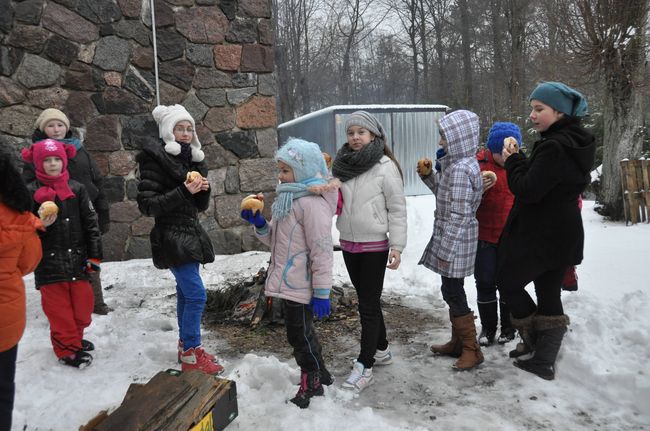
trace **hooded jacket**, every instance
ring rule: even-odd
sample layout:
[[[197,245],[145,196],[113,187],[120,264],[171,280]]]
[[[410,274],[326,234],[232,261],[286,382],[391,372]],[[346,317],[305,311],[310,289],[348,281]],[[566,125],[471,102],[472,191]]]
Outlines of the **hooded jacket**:
[[[436,204],[432,237],[424,251],[419,263],[441,275],[450,278],[461,278],[473,274],[478,237],[478,222],[475,215],[481,200],[483,188],[479,165],[476,156],[479,139],[479,124],[476,114],[466,111],[455,111],[440,119],[440,126],[448,143],[447,154],[439,160],[442,170],[421,179],[429,187],[436,196]]]
[[[39,219],[29,212],[19,213],[0,202],[0,353],[8,350],[17,344],[24,332],[26,321],[26,303],[24,283],[22,277],[34,271],[42,256],[41,243],[37,233],[38,230],[43,230],[43,226]]]
[[[289,214],[281,220],[272,220],[261,230],[255,230],[257,236],[262,242],[271,247],[271,258],[265,286],[265,295],[273,297],[277,297],[308,305],[312,297],[329,299],[332,281],[333,251],[331,231],[333,217],[336,209],[338,194],[336,187],[322,187],[321,194],[312,194],[294,200]]]
[[[144,215],[155,218],[155,223],[150,235],[153,263],[156,268],[163,269],[178,266],[192,262],[206,263],[213,262],[215,258],[211,241],[198,219],[198,213],[208,209],[210,198],[210,190],[201,191],[193,195],[188,191],[184,184],[188,171],[198,171],[203,177],[207,176],[207,168],[203,162],[191,162],[187,167],[179,155],[172,155],[165,151],[165,144],[160,141],[156,143],[148,142],[144,144],[142,150],[136,157],[140,172],[137,200],[140,211]]]
[[[541,139],[535,142],[529,158],[520,152],[511,155],[505,162],[509,187],[516,198],[500,240],[498,254],[498,279],[503,283],[525,284],[544,272],[579,264],[583,258],[584,232],[578,201],[580,194],[588,184],[595,155],[595,138],[574,119],[565,117],[552,124],[547,131],[541,133]]]

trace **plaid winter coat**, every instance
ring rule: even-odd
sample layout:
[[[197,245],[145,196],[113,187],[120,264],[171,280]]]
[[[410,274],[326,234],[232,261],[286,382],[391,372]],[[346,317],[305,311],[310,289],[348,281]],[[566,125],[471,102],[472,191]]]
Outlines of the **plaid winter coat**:
[[[460,110],[451,113],[441,118],[439,125],[448,143],[447,155],[439,159],[441,166],[441,172],[433,173],[421,179],[436,196],[433,234],[419,262],[436,273],[449,278],[462,278],[473,274],[478,237],[478,222],[475,215],[482,198],[482,182],[479,165],[475,156],[479,140],[479,123],[477,115],[468,111]]]

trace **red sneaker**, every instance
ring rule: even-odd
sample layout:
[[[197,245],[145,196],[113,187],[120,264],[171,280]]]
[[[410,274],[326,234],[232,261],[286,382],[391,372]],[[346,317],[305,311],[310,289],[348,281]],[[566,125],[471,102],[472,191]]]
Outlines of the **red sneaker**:
[[[204,350],[200,347],[192,348],[182,352],[181,357],[182,371],[185,371],[193,369],[197,369],[208,374],[216,375],[220,374],[224,371],[224,367],[217,363],[213,362],[207,358]]]
[[[183,341],[179,339],[178,341],[178,345],[177,349],[178,353],[177,356],[177,360],[179,364],[182,363],[181,358],[181,356],[184,350],[183,345]],[[196,349],[200,349],[203,350],[205,356],[211,361],[215,363],[219,363],[218,362],[215,356],[208,353],[203,349],[202,345],[198,345]]]

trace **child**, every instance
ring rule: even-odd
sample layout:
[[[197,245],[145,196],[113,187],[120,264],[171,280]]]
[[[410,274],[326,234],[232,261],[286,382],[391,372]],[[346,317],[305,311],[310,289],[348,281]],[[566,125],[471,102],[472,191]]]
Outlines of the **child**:
[[[487,149],[479,152],[477,158],[481,171],[492,171],[496,176],[496,180],[483,178],[485,189],[476,215],[479,225],[478,244],[476,256],[474,274],[477,291],[477,302],[482,329],[479,338],[479,345],[488,346],[493,344],[497,327],[497,308],[500,308],[501,326],[501,332],[498,338],[498,343],[503,344],[514,339],[514,332],[510,321],[509,310],[501,297],[497,302],[496,266],[497,258],[497,244],[514,200],[507,183],[506,172],[503,166],[503,160],[501,154],[504,138],[513,137],[521,146],[521,133],[518,126],[509,122],[495,122],[489,132],[487,142]]]
[[[92,202],[98,217],[99,228],[102,235],[107,233],[110,225],[108,201],[103,190],[103,181],[98,167],[79,139],[72,137],[69,119],[62,111],[52,108],[43,110],[35,122],[35,129],[32,135],[32,142],[37,142],[46,139],[52,139],[75,146],[77,152],[75,156],[70,158],[68,162],[68,170],[70,178],[83,184]],[[89,273],[95,299],[93,314],[106,315],[112,310],[104,301],[100,277],[101,271]],[[23,178],[27,184],[35,180],[35,174],[32,164],[25,163],[23,170]]]
[[[207,298],[206,291],[199,272],[199,265],[214,262],[214,253],[210,239],[198,221],[198,213],[208,209],[210,198],[210,187],[207,178],[207,168],[203,162],[204,156],[195,128],[194,120],[182,105],[158,106],[151,113],[159,126],[160,143],[144,143],[142,150],[136,157],[140,172],[137,200],[139,209],[145,215],[156,219],[150,235],[153,262],[156,268],[163,269],[169,268],[176,280],[177,305],[177,319],[179,328],[178,357],[183,371],[197,369],[210,374],[220,374],[224,369],[213,356],[205,351],[201,344],[201,318]],[[188,181],[188,173],[194,171],[199,172],[192,181]]]
[[[242,210],[241,217],[255,226],[255,233],[260,240],[271,247],[271,262],[267,274],[265,292],[267,296],[282,298],[284,304],[287,338],[293,349],[294,358],[301,369],[300,389],[290,401],[302,409],[308,407],[313,396],[323,396],[323,385],[333,384],[333,378],[325,367],[320,346],[312,322],[314,315],[319,319],[330,314],[329,298],[332,280],[333,250],[331,234],[331,226],[337,203],[337,181],[327,184],[327,168],[318,144],[291,137],[278,151],[275,158],[278,164],[278,179],[280,183],[276,189],[277,196],[272,208],[272,219],[268,225],[260,211]]]
[[[26,323],[26,310],[25,287],[22,277],[34,271],[42,256],[41,242],[36,231],[43,230],[42,222],[31,213],[32,199],[16,168],[12,163],[13,156],[5,151],[0,151],[0,430],[11,430],[11,424],[15,388],[14,384],[18,343],[24,331]]]
[[[540,135],[528,157],[519,152],[518,146],[504,145],[503,154],[509,187],[516,198],[499,243],[497,283],[511,310],[513,327],[518,331],[523,341],[510,354],[511,358],[534,352],[530,359],[518,359],[513,365],[547,380],[555,379],[555,362],[570,320],[564,313],[561,298],[561,286],[567,267],[581,263],[583,257],[584,233],[578,198],[589,182],[596,149],[594,136],[580,125],[581,118],[587,115],[587,100],[577,91],[560,82],[544,82],[536,87],[529,97],[531,109],[530,119]],[[529,282],[534,282],[537,305],[524,288]]]
[[[80,183],[70,179],[67,169],[68,157],[74,157],[76,150],[74,146],[50,139],[32,144],[28,149],[22,149],[23,160],[34,164],[36,179],[27,186],[38,208],[46,202],[55,202],[59,212],[42,217],[46,231],[40,234],[43,247],[43,257],[35,272],[35,287],[40,290],[43,309],[50,323],[51,340],[56,355],[63,364],[74,367],[82,368],[91,364],[93,357],[87,352],[94,350],[94,345],[83,338],[84,329],[90,325],[94,301],[92,289],[88,280],[90,271],[98,271],[102,254],[101,240],[97,217],[85,187]]]
[[[442,354],[459,357],[453,368],[459,370],[467,370],[475,367],[483,362],[483,356],[476,338],[475,317],[468,305],[463,285],[465,277],[473,273],[478,239],[478,222],[475,215],[481,200],[483,188],[479,165],[475,155],[477,151],[479,139],[479,118],[474,112],[459,110],[446,115],[439,120],[440,144],[444,152],[438,153],[441,171],[432,174],[430,160],[425,170],[418,163],[418,173],[423,181],[436,195],[436,204],[433,234],[419,263],[441,275],[442,281],[441,289],[443,298],[450,308],[449,313],[452,326],[452,336],[450,341],[443,345],[433,345],[430,350],[436,354]]]
[[[374,382],[373,365],[387,365],[392,363],[392,354],[389,348],[381,304],[381,297],[386,267],[395,270],[400,266],[402,252],[406,245],[407,235],[406,204],[401,169],[388,146],[383,126],[373,115],[364,111],[358,111],[346,116],[347,143],[338,151],[333,164],[333,175],[343,182],[341,187],[342,205],[336,225],[340,233],[340,243],[346,267],[357,294],[361,326],[360,352],[350,375],[342,386],[360,392]]]

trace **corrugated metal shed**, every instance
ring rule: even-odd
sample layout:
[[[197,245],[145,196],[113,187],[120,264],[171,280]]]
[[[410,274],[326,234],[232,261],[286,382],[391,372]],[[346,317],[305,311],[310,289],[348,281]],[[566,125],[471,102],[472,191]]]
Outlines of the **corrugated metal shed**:
[[[437,120],[445,114],[448,109],[446,105],[341,105],[326,108],[278,125],[279,144],[283,144],[289,137],[299,137],[319,144],[323,151],[334,156],[339,148],[346,142],[345,116],[360,109],[374,114],[384,126],[391,148],[402,167],[405,183],[405,191],[407,195],[429,194],[429,190],[419,179],[415,170],[417,160],[423,157],[435,158],[439,137]]]

